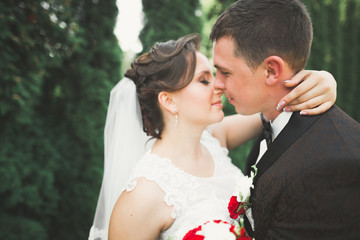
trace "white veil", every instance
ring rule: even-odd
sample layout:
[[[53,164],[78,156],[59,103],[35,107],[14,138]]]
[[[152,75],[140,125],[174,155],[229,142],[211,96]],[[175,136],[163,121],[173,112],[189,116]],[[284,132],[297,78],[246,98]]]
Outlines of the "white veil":
[[[152,145],[154,141],[146,142],[151,138],[145,134],[143,130],[141,114],[139,103],[137,97],[135,84],[129,78],[124,78],[111,90],[110,99],[105,126],[104,137],[105,150],[104,155],[104,172],[103,179],[94,219],[93,225],[90,230],[89,236],[88,240],[93,240],[97,239],[104,240],[108,240],[108,230],[110,218],[114,205],[121,193],[126,187],[126,183],[133,168],[143,155]]]

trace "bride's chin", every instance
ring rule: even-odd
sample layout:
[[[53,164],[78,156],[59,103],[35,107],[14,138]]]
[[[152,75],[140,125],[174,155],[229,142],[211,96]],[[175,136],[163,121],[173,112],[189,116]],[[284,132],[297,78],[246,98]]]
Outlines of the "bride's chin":
[[[221,111],[215,119],[214,117],[214,121],[210,124],[221,122],[224,118],[224,113]]]
[[[222,110],[219,112],[219,116],[220,120],[218,121],[222,121],[224,119],[224,115],[225,116],[223,111]]]

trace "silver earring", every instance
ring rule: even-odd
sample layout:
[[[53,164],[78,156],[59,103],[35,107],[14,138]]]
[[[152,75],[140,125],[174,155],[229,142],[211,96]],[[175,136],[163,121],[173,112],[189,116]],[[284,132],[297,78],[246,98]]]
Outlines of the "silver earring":
[[[176,111],[175,120],[175,125],[174,123],[175,129],[177,127],[178,123],[178,115]]]

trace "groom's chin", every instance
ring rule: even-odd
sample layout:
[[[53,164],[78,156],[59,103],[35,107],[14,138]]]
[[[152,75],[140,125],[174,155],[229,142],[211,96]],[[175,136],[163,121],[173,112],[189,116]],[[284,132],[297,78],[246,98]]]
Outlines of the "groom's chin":
[[[236,113],[243,115],[252,115],[258,113],[258,112],[250,110],[240,106],[234,105]]]
[[[247,109],[249,108],[245,106],[247,105],[241,105],[236,102],[232,99],[229,99],[229,103],[234,106],[236,113],[243,115],[252,115],[257,113],[259,112],[257,112],[252,109]]]

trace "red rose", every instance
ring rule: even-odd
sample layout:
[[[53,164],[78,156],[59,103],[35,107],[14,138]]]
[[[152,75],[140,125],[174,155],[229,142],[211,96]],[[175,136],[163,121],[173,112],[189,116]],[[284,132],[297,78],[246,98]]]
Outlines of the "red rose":
[[[231,224],[230,231],[236,235],[237,235],[235,230],[235,226]]]
[[[239,238],[238,236],[237,240],[252,240],[252,238],[247,235],[245,228],[241,228],[241,232]]]
[[[238,202],[236,196],[232,196],[228,205],[228,210],[232,219],[237,219],[239,215],[240,215],[244,214],[245,210],[244,203],[242,202]]]
[[[211,223],[220,224],[224,224],[228,226],[231,233],[233,233],[235,237],[236,235],[236,240],[253,240],[246,233],[245,229],[241,227],[240,228],[240,233],[235,230],[235,226],[225,221],[219,220],[215,220],[211,221],[208,221],[201,225],[189,231],[183,238],[183,240],[206,240],[206,235],[213,234],[217,234],[216,237],[218,237],[219,232],[218,230],[220,229],[215,230],[217,232],[211,232],[211,230],[214,230],[214,226],[215,225],[211,225],[207,226],[207,224],[213,224]],[[199,231],[201,231],[202,230],[206,231],[205,236],[201,235],[197,235]],[[220,231],[225,231],[224,234],[225,234],[229,233],[225,230],[227,228],[220,228],[221,230]],[[211,227],[206,229],[204,228],[206,227]]]
[[[201,235],[196,235],[197,232],[201,230],[201,224],[200,226],[191,230],[184,236],[183,240],[204,240],[205,237]]]

